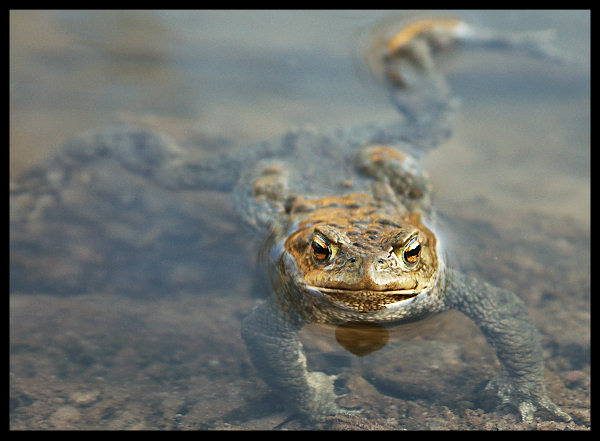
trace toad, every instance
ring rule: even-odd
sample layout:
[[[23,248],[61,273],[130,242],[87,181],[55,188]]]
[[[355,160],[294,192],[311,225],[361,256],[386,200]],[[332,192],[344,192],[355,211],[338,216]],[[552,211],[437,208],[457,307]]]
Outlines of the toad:
[[[542,354],[538,334],[529,317],[524,303],[513,293],[476,279],[451,268],[444,259],[441,240],[436,236],[434,214],[430,202],[430,186],[418,163],[419,155],[430,146],[437,144],[448,135],[455,102],[443,77],[434,64],[434,55],[450,47],[462,44],[525,46],[524,40],[508,40],[457,20],[444,18],[414,22],[388,37],[384,44],[375,48],[380,73],[403,117],[403,123],[373,126],[327,132],[294,131],[279,140],[288,158],[261,159],[244,173],[237,188],[237,199],[250,223],[272,231],[262,258],[273,285],[272,294],[244,320],[242,333],[256,371],[279,395],[286,404],[303,416],[313,419],[346,411],[337,405],[334,384],[336,376],[309,370],[298,331],[307,323],[323,323],[343,326],[349,323],[402,323],[451,309],[458,309],[476,323],[497,355],[502,367],[502,372],[488,383],[487,389],[495,392],[502,403],[514,405],[524,421],[531,422],[536,411],[543,410],[553,418],[567,421],[571,418],[551,401],[544,385]]]

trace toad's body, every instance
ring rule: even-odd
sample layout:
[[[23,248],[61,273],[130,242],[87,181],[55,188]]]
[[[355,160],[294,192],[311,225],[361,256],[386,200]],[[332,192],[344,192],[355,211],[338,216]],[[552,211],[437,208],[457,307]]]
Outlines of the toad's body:
[[[516,405],[525,421],[531,421],[536,410],[544,410],[554,418],[569,419],[548,397],[543,380],[543,361],[537,334],[518,296],[450,269],[440,251],[441,242],[436,236],[428,182],[418,165],[420,155],[449,137],[454,100],[441,73],[435,69],[432,55],[450,45],[463,44],[521,49],[550,59],[554,54],[541,39],[498,34],[476,29],[454,19],[418,21],[385,39],[370,52],[403,119],[325,130],[299,129],[278,138],[198,163],[187,158],[185,150],[165,136],[142,129],[121,126],[87,134],[71,142],[61,154],[32,172],[11,189],[11,197],[25,208],[14,211],[15,225],[28,225],[47,211],[49,219],[63,219],[66,213],[74,212],[83,183],[96,176],[90,173],[79,179],[77,172],[111,158],[127,170],[170,189],[232,189],[235,208],[248,223],[270,236],[262,256],[273,285],[271,294],[243,321],[242,333],[256,371],[293,410],[304,417],[315,419],[345,411],[337,406],[332,376],[309,370],[298,333],[306,323],[389,322],[418,319],[427,314],[458,308],[478,325],[499,358],[503,372],[487,386],[505,403]],[[56,197],[58,188],[66,197]],[[56,231],[65,231],[60,223]]]

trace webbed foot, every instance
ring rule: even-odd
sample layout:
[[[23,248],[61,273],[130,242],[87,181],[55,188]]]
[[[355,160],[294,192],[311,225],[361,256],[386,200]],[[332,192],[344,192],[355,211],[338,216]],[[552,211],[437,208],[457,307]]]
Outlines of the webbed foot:
[[[336,401],[344,395],[336,395],[334,381],[339,377],[336,375],[328,375],[319,371],[311,371],[307,373],[309,389],[304,395],[305,398],[299,403],[295,403],[298,411],[303,417],[313,421],[323,421],[327,416],[344,415],[357,415],[361,411],[347,409],[338,405]]]
[[[493,393],[500,401],[499,405],[503,406],[507,405],[515,407],[519,411],[522,421],[526,423],[532,423],[534,418],[534,414],[539,411],[546,412],[553,419],[568,422],[572,419],[567,413],[563,411],[555,404],[551,400],[548,396],[545,388],[541,391],[525,387],[520,387],[505,377],[500,375],[490,381],[484,389],[489,393]]]

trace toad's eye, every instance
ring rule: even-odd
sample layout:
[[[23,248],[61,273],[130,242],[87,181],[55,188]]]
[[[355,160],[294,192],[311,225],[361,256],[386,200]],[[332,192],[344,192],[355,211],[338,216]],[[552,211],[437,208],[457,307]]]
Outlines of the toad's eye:
[[[311,245],[314,258],[319,262],[323,262],[327,260],[330,256],[332,251],[329,243],[326,239],[319,235],[314,235]]]
[[[412,238],[404,248],[402,252],[402,257],[404,262],[407,266],[411,267],[415,266],[418,262],[420,258],[422,248],[421,243],[416,236]]]

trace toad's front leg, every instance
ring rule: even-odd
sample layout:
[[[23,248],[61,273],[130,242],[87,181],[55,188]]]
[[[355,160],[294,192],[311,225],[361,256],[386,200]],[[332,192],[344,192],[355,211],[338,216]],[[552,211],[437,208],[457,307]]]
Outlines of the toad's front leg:
[[[303,346],[298,336],[302,323],[287,316],[273,300],[267,300],[261,304],[243,321],[242,332],[251,360],[258,374],[282,399],[290,409],[295,409],[301,416],[310,420],[321,420],[326,416],[347,412],[342,408],[335,403],[337,397],[334,391],[334,383],[336,376],[314,371],[308,371]]]
[[[502,404],[512,404],[518,409],[524,422],[532,422],[535,411],[544,410],[550,413],[553,418],[569,422],[570,417],[550,400],[543,381],[544,366],[538,333],[527,313],[526,306],[514,293],[493,286],[455,271],[448,270],[447,301],[449,307],[457,309],[464,313],[477,324],[495,351],[502,366],[502,373],[488,384],[487,389],[495,391]]]

